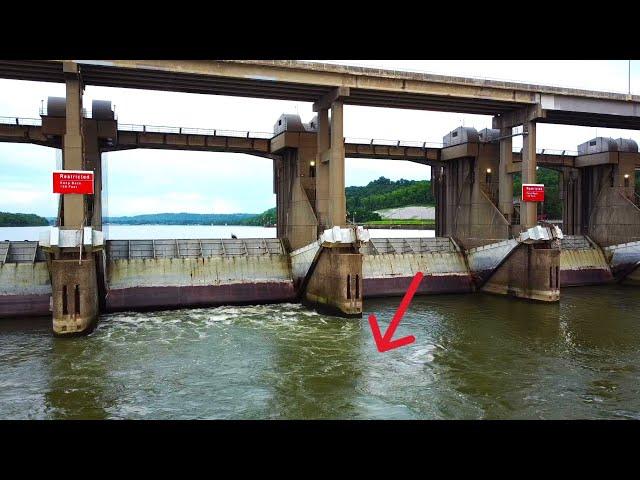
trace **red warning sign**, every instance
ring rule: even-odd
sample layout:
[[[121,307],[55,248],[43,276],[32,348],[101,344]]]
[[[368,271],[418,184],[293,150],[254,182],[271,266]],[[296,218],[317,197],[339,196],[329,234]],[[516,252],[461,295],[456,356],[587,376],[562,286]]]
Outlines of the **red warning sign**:
[[[60,170],[60,171],[53,171],[53,193],[66,194],[94,194],[94,171],[88,171]]]
[[[522,184],[522,201],[529,202],[544,202],[544,184]]]

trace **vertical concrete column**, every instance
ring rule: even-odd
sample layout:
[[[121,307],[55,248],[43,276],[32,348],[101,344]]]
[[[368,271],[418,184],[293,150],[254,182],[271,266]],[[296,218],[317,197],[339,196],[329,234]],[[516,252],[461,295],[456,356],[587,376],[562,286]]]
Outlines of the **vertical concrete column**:
[[[98,128],[97,121],[93,120],[88,120],[83,122],[82,130],[83,134],[85,161],[84,168],[94,172],[94,194],[90,201],[91,209],[88,213],[92,216],[86,221],[96,230],[102,230],[102,203],[101,199],[102,189],[102,161],[98,138]]]
[[[330,227],[338,226],[342,227],[346,226],[346,205],[345,182],[345,158],[343,124],[343,105],[342,101],[333,101],[331,108],[331,121],[330,125],[331,131],[330,139],[331,143],[330,151],[329,172],[329,213],[328,218]]]
[[[54,334],[63,336],[70,335],[84,335],[90,333],[97,323],[99,311],[98,290],[95,258],[91,251],[84,251],[82,258],[78,247],[66,247],[57,252],[50,265],[53,307],[52,324]],[[64,61],[63,68],[66,86],[66,110],[65,131],[62,148],[64,170],[84,170],[87,166],[85,159],[85,143],[82,112],[83,84],[77,64]],[[62,226],[67,229],[78,229],[91,223],[92,219],[87,217],[85,196],[77,194],[64,194],[63,202]],[[99,157],[97,131],[94,124],[92,137],[94,160]],[[101,210],[98,204],[98,209],[101,223]]]
[[[512,128],[502,128],[500,131],[501,135],[500,144],[499,179],[499,208],[501,212],[505,217],[509,223],[511,223],[513,212],[513,177],[508,171],[512,164],[512,136]]]
[[[319,233],[328,227],[329,199],[330,169],[329,161],[330,139],[328,109],[319,109],[318,114],[317,147],[316,160],[316,212],[318,220],[318,225]]]
[[[562,186],[563,216],[563,233],[570,235],[579,235],[583,233],[581,225],[581,197],[579,172],[577,169],[563,168],[561,173],[562,177],[561,186]]]
[[[63,140],[63,170],[82,170],[84,153],[82,129],[82,98],[83,88],[77,64],[66,61],[63,65],[66,85],[66,128]],[[66,194],[63,197],[63,205],[64,211],[62,225],[69,227],[79,228],[84,218],[84,195]]]
[[[536,183],[536,124],[533,120],[525,124],[524,127],[526,132],[523,138],[522,167],[522,183]],[[520,225],[525,229],[533,227],[537,224],[537,203],[533,202],[521,202]]]
[[[435,201],[435,235],[438,237],[447,236],[446,211],[447,206],[444,167],[440,166],[431,167],[431,181],[432,189]]]

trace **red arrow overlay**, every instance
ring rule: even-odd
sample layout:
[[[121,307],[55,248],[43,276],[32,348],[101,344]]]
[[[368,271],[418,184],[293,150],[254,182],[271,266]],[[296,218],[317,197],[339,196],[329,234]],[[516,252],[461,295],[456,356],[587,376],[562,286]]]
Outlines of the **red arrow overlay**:
[[[419,285],[423,277],[423,272],[417,272],[413,279],[384,335],[382,337],[375,314],[369,315],[369,322],[378,351],[383,352],[413,343],[416,338],[412,335],[395,340],[391,340]]]

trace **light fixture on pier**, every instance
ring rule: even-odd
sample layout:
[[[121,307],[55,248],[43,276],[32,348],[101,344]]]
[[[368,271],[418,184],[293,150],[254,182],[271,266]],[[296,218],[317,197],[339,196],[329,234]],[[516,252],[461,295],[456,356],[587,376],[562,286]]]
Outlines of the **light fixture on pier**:
[[[311,167],[315,166],[315,161],[310,161],[310,165]]]
[[[624,174],[624,178],[627,179],[629,178],[629,174]]]
[[[486,170],[485,181],[486,184],[490,184],[492,181],[491,172],[492,172],[491,168],[487,168]]]

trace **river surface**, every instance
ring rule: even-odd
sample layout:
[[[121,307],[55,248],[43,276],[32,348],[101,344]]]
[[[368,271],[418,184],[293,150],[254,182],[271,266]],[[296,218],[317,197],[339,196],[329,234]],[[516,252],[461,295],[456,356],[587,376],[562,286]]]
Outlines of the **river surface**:
[[[366,301],[363,320],[347,320],[318,314],[297,304],[191,309],[150,313],[121,313],[102,316],[98,327],[88,338],[56,339],[50,335],[50,319],[0,320],[0,418],[185,419],[515,419],[640,418],[640,292],[635,288],[614,286],[563,289],[561,303],[552,306],[484,294],[423,296],[415,297],[394,338],[415,334],[415,344],[381,354],[376,350],[366,318],[375,312],[384,329],[397,307],[400,298]]]
[[[150,239],[208,239],[231,238],[231,234],[235,234],[239,238],[276,238],[276,227],[270,228],[249,226],[195,225],[104,225],[103,230],[106,239],[117,240]],[[39,234],[50,229],[47,225],[38,227],[0,227],[0,240],[20,241],[27,240],[34,241],[39,239]],[[435,230],[428,230],[376,229],[370,229],[370,233],[372,238],[435,237]]]

